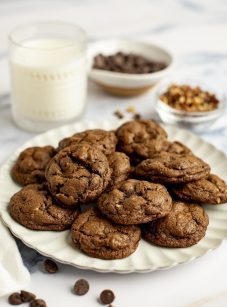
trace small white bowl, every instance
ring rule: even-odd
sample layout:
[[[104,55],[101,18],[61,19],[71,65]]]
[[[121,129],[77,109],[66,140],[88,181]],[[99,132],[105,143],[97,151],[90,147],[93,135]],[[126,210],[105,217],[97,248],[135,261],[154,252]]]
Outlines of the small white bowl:
[[[141,94],[148,90],[158,82],[169,74],[172,69],[174,60],[170,52],[158,46],[148,43],[129,40],[102,40],[91,44],[90,43],[88,50],[88,58],[90,71],[89,72],[89,78],[101,86],[107,91],[113,94],[123,96],[132,96]],[[133,53],[141,55],[151,60],[165,62],[167,67],[157,72],[144,74],[131,74],[115,72],[105,70],[93,69],[92,67],[94,58],[97,54],[101,53],[105,55],[112,55],[120,51],[126,53]]]
[[[222,90],[213,85],[203,81],[199,79],[185,78],[176,78],[178,79],[168,80],[168,82],[164,82],[157,91],[156,102],[155,108],[160,118],[164,123],[173,125],[177,125],[182,128],[189,129],[193,131],[198,133],[206,131],[214,124],[216,120],[222,116],[226,107],[226,98]],[[211,111],[199,112],[190,112],[182,110],[179,110],[169,106],[160,99],[160,97],[172,84],[183,85],[188,85],[193,87],[198,86],[204,91],[207,91],[214,94],[217,98],[219,100],[219,104],[217,108]]]

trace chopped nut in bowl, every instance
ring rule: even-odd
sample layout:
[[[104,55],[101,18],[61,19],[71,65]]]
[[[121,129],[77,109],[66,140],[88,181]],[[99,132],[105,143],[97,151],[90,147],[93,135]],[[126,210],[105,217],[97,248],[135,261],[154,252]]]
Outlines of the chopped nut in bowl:
[[[174,81],[162,86],[158,93],[156,107],[156,111],[163,122],[170,124],[178,125],[184,128],[188,128],[196,132],[201,132],[210,128],[212,125],[223,113],[226,103],[224,95],[220,89],[215,89],[213,85],[209,85],[197,80],[188,80],[186,81]]]

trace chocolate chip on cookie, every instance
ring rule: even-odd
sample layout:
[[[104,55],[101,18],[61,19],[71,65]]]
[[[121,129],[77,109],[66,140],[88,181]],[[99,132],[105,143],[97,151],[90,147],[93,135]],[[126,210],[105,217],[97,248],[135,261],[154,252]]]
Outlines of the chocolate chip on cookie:
[[[52,197],[47,188],[47,185],[43,184],[32,184],[28,185],[12,196],[9,205],[9,211],[12,218],[25,227],[34,230],[52,230],[59,231],[64,230],[69,228],[79,213],[78,209],[71,210],[62,208],[57,205],[55,200]]]
[[[117,146],[120,151],[124,152],[128,155],[134,160],[142,160],[151,156],[155,153],[165,150],[167,141],[167,134],[160,125],[153,121],[149,120],[136,120],[125,123],[117,129],[116,134],[118,138],[118,142]]]
[[[172,188],[172,192],[179,198],[191,202],[196,202],[210,204],[221,204],[227,202],[227,184],[219,177],[215,175],[211,174],[206,178],[173,187]]]
[[[55,153],[55,149],[51,146],[47,146],[43,147],[32,147],[28,148],[21,152],[12,169],[11,173],[13,180],[23,186],[28,184],[35,183],[40,183],[44,180],[45,176],[45,170],[46,166]]]
[[[110,180],[111,173],[108,161],[105,155],[97,148],[88,144],[70,146],[62,150],[51,160],[46,169],[46,177],[50,191],[56,199],[65,205],[70,206],[78,205],[80,203],[87,203],[96,199],[106,188]]]
[[[149,242],[156,245],[166,247],[170,247],[183,248],[191,246],[199,242],[205,235],[206,230],[209,222],[208,216],[202,207],[196,204],[189,204],[182,202],[173,202],[173,207],[170,213],[165,217],[151,222],[143,225],[142,230],[142,236]]]
[[[106,155],[108,155],[114,152],[117,143],[117,139],[115,133],[112,131],[107,131],[100,129],[94,129],[92,130],[87,130],[83,132],[77,133],[70,137],[66,138],[65,138],[59,142],[58,150],[60,150],[66,147],[73,145],[77,145],[87,143],[98,148],[100,150]]]
[[[102,194],[98,201],[98,207],[102,213],[106,215],[108,218],[116,223],[128,225],[146,223],[155,219],[162,217],[166,215],[170,212],[172,205],[172,200],[166,188],[160,184],[156,184],[145,181],[141,181],[133,179],[131,179],[122,182],[110,191]]]
[[[111,187],[117,184],[122,181],[126,180],[128,177],[131,170],[130,161],[129,157],[125,154],[121,152],[116,152],[108,156],[109,165],[111,170],[111,179],[109,184],[108,187]]]
[[[156,155],[152,158],[144,160],[139,165],[135,167],[134,172],[136,176],[146,179],[153,182],[168,183],[184,183],[205,178],[209,175],[210,171],[210,166],[199,158],[192,155],[188,154],[181,155],[173,153],[161,152],[160,154]]]
[[[128,226],[117,225],[107,220],[96,208],[91,208],[86,211],[80,214],[73,224],[71,229],[72,235],[72,239],[76,246],[89,256],[98,258],[103,259],[118,259],[126,257],[133,253],[136,249],[138,245],[140,238],[140,228],[134,225]]]

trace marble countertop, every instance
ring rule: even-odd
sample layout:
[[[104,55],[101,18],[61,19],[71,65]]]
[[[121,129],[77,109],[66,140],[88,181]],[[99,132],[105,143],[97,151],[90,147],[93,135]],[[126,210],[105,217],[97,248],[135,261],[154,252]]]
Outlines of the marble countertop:
[[[186,77],[196,77],[216,85],[226,93],[227,75],[227,41],[225,40],[227,32],[227,4],[225,0],[173,0],[88,0],[84,1],[42,0],[10,0],[1,0],[0,5],[0,140],[1,147],[0,156],[1,164],[16,148],[35,135],[24,131],[16,127],[11,118],[9,76],[7,62],[7,36],[10,30],[18,24],[37,20],[60,20],[79,24],[86,29],[89,35],[89,40],[93,41],[105,37],[127,37],[152,41],[168,47],[175,55],[177,61],[175,75]],[[146,274],[119,275],[110,273],[104,274],[81,270],[60,264],[60,272],[54,276],[42,273],[40,269],[41,256],[19,242],[20,249],[24,260],[31,272],[31,283],[28,288],[47,301],[49,307],[94,306],[101,306],[97,301],[98,294],[105,288],[113,289],[117,296],[114,307],[163,306],[170,307],[227,306],[227,289],[225,278],[227,271],[226,260],[227,244],[223,243],[219,248],[190,263],[181,265],[167,271],[158,271]],[[143,116],[147,118],[154,118],[154,94],[149,92],[142,96],[134,98],[120,98],[109,96],[93,84],[89,84],[88,101],[87,109],[83,120],[87,121],[97,119],[104,115],[105,119],[114,120],[114,110],[121,110],[129,119],[131,115],[126,112],[127,107],[132,106]],[[224,119],[221,124],[207,131],[201,137],[212,143],[227,154],[227,126]],[[71,289],[74,283],[79,278],[89,279],[91,290],[86,296],[78,298],[71,293]],[[0,307],[8,306],[5,298],[0,298]]]

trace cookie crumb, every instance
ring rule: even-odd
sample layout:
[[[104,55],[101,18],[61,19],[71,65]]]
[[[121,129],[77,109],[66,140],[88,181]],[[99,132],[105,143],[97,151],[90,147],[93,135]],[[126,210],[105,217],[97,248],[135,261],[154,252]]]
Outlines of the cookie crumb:
[[[33,301],[36,297],[36,295],[32,293],[27,291],[21,290],[20,297],[21,295],[22,302],[29,302]]]
[[[115,296],[112,290],[108,289],[104,290],[103,290],[100,295],[100,302],[103,304],[110,304],[114,301],[115,297]]]
[[[20,293],[14,292],[16,293],[12,293],[8,298],[8,303],[12,305],[19,305],[23,303]]]
[[[85,295],[89,290],[89,284],[87,280],[83,279],[78,279],[80,280],[77,280],[74,286],[74,290],[75,294],[80,295]]]
[[[57,272],[58,271],[58,267],[56,263],[52,260],[50,259],[46,259],[43,263],[43,264],[45,271],[51,274],[53,274]]]
[[[45,301],[41,299],[37,299],[33,300],[30,304],[30,307],[47,307],[47,305]]]
[[[135,107],[134,106],[130,106],[125,110],[129,113],[135,113],[136,111]]]
[[[123,119],[124,117],[123,113],[121,111],[117,110],[114,112],[114,115],[119,119]]]

